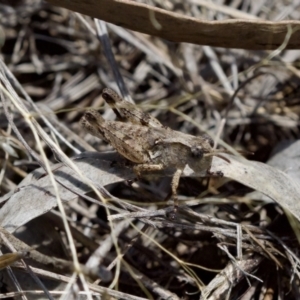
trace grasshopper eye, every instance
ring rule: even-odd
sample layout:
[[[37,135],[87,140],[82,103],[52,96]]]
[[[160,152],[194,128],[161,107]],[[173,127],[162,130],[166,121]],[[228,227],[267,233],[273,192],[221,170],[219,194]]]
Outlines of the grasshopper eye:
[[[84,113],[83,121],[81,121],[85,123],[89,122],[87,123],[98,125],[96,124],[100,124],[105,121],[104,120],[100,113],[96,110],[89,110]]]
[[[191,149],[192,156],[199,159],[203,158],[203,151],[201,146],[192,146]]]
[[[94,123],[96,119],[93,113],[88,111],[85,113],[85,117],[89,122],[93,122],[94,120]]]
[[[102,92],[102,96],[105,101],[109,104],[115,105],[115,104],[123,102],[123,99],[113,90],[109,88],[105,88]]]
[[[105,91],[103,91],[102,94],[103,99],[108,103],[115,103],[114,99],[113,98],[110,94],[109,92]]]

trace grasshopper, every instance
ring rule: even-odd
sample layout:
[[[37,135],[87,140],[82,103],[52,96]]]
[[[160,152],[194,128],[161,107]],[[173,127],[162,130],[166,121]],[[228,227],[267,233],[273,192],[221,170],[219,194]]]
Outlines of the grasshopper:
[[[171,188],[174,205],[174,215],[178,207],[178,201],[177,190],[180,178],[185,167],[189,166],[196,174],[205,171],[207,176],[223,176],[223,172],[211,172],[210,169],[213,156],[218,156],[226,161],[231,162],[226,158],[219,154],[227,151],[213,149],[213,142],[211,138],[204,135],[198,137],[173,130],[163,125],[154,117],[143,111],[133,104],[126,101],[122,98],[114,91],[106,87],[102,93],[102,97],[113,110],[118,117],[118,121],[113,121],[105,120],[97,110],[93,109],[86,111],[80,122],[83,128],[93,135],[102,139],[112,146],[117,152],[130,161],[134,163],[133,169],[138,179],[145,174],[153,172],[162,172],[167,173],[172,176]]]

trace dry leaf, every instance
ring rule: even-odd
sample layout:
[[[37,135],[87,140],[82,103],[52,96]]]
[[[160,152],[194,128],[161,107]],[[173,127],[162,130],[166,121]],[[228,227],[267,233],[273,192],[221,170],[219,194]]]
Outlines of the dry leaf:
[[[5,195],[0,199],[0,203],[7,200],[0,211],[0,225],[10,232],[14,232],[19,227],[25,224],[29,221],[49,211],[57,205],[53,187],[48,176],[40,168],[25,178],[19,185],[18,189],[11,195]],[[87,152],[77,156],[74,162],[81,171],[83,175],[93,181],[95,185],[103,186],[127,179],[132,178],[131,172],[125,167],[119,167],[113,164],[113,161],[119,162],[123,160],[116,153],[109,153]],[[82,182],[76,174],[68,167],[59,164],[52,168],[55,176],[58,180],[71,190],[68,190],[58,183],[59,192],[62,200],[66,202],[72,200],[78,196],[70,191],[80,193],[86,193],[92,189]]]

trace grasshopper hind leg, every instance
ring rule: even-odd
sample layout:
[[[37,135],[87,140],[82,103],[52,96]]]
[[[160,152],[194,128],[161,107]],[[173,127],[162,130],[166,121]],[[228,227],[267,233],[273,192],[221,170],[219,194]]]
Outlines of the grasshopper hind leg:
[[[171,186],[171,197],[174,203],[173,212],[171,212],[170,217],[172,220],[176,218],[176,214],[178,210],[178,198],[177,191],[179,184],[180,178],[182,174],[183,171],[181,169],[177,169],[174,173],[172,177]],[[164,166],[161,164],[138,164],[133,168],[137,178],[138,179],[139,179],[143,173],[156,171],[160,171],[164,169]]]

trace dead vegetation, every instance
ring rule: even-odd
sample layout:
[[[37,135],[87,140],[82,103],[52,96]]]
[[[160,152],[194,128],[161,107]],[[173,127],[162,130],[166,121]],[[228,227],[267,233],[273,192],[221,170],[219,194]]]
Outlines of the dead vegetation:
[[[1,272],[1,299],[11,297],[29,299],[76,299],[80,294],[85,299],[98,299],[100,293],[103,299],[299,299],[299,221],[300,217],[299,150],[299,50],[285,50],[293,34],[287,30],[286,37],[274,51],[230,49],[171,42],[129,30],[38,1],[17,1],[13,7],[0,3],[2,57],[0,62],[1,90],[0,180],[1,185],[0,234],[2,256],[0,260]],[[78,123],[87,107],[99,108],[106,119],[114,118],[114,114],[104,104],[100,95],[104,87],[113,88],[167,125],[176,130],[195,135],[208,134],[222,147],[231,151],[230,164],[215,157],[211,169],[223,171],[225,177],[208,179],[187,170],[179,185],[179,210],[175,221],[168,218],[173,205],[169,200],[170,178],[161,177],[133,182],[132,166],[102,141],[86,134]],[[228,1],[222,5],[211,6],[208,1],[150,1],[153,6],[209,21],[239,17],[272,21],[299,20],[300,10],[295,1]],[[255,153],[243,159],[236,149]]]

